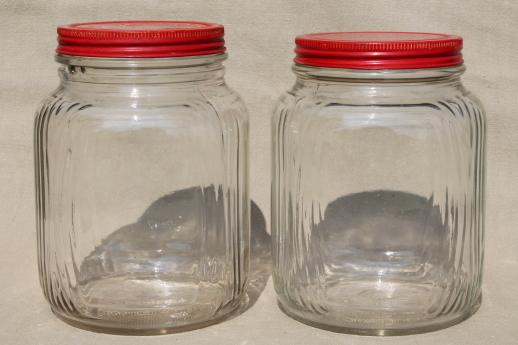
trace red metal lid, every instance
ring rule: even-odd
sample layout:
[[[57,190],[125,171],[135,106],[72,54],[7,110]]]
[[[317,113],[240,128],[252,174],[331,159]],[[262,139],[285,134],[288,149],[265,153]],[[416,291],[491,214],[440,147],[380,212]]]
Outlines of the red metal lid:
[[[113,21],[109,22],[100,22],[78,23],[60,26],[57,30],[59,44],[56,50],[58,54],[98,57],[127,58],[148,58],[171,57],[191,56],[224,53],[225,49],[223,37],[224,29],[222,25],[210,23],[190,21]]]
[[[458,36],[430,33],[404,32],[333,32],[331,33],[316,33],[297,36],[295,40],[296,46],[296,57],[294,61],[298,64],[322,67],[358,69],[410,69],[444,67],[463,64],[461,51],[462,47],[462,38]]]

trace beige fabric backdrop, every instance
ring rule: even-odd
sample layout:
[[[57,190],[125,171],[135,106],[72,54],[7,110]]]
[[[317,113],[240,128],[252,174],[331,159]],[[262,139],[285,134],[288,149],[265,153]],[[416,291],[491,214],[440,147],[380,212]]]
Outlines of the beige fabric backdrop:
[[[397,340],[401,344],[424,343],[463,344],[518,344],[517,300],[518,296],[518,172],[518,1],[449,1],[431,0],[361,1],[304,1],[300,0],[226,1],[191,0],[175,1],[156,0],[140,1],[116,0],[31,1],[0,0],[0,297],[0,344],[84,344],[97,342],[128,343],[124,338],[100,337],[73,329],[55,320],[42,299],[37,280],[35,249],[32,131],[33,114],[38,103],[57,84],[56,65],[53,61],[55,42],[55,27],[59,24],[82,21],[137,19],[189,19],[224,23],[230,57],[226,64],[228,82],[246,100],[251,116],[251,194],[265,214],[269,214],[270,138],[270,112],[277,97],[293,83],[294,78],[290,70],[293,53],[293,38],[296,34],[319,31],[385,30],[442,32],[462,35],[465,40],[465,59],[468,69],[464,79],[467,87],[480,97],[485,105],[488,117],[487,227],[485,301],[481,312],[465,325],[421,338],[407,337]],[[300,325],[284,316],[276,309],[274,294],[269,287],[253,309],[228,323],[178,336],[155,338],[149,343],[197,343],[208,337],[218,344],[290,344],[311,342],[329,344],[349,339],[356,344],[377,343],[365,338],[348,338]],[[453,340],[462,336],[466,341]]]

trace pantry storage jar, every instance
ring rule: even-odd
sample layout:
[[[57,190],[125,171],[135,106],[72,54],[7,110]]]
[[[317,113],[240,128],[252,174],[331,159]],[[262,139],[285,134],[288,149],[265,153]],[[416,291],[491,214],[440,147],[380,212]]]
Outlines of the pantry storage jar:
[[[480,306],[484,235],[485,126],[484,112],[478,100],[464,88],[460,78],[465,69],[461,53],[462,39],[456,36],[426,33],[374,32],[340,32],[301,35],[296,38],[295,84],[278,102],[273,119],[272,231],[274,251],[274,282],[281,308],[289,315],[308,324],[336,331],[374,335],[408,334],[434,330],[458,323],[473,314]]]
[[[126,21],[72,24],[58,27],[59,42],[56,58],[62,83],[42,103],[35,120],[35,157],[38,254],[40,280],[43,291],[54,313],[69,323],[89,329],[118,333],[154,334],[200,327],[221,320],[238,308],[243,300],[248,267],[249,235],[249,204],[247,188],[247,157],[248,117],[242,101],[225,83],[222,63],[226,59],[222,25],[185,21]]]

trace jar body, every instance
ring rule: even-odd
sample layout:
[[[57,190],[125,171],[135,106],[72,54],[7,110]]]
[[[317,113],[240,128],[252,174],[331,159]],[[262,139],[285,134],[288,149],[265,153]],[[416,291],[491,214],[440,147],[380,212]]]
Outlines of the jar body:
[[[274,251],[274,283],[282,309],[295,318],[313,325],[345,332],[381,335],[415,333],[444,327],[463,320],[477,310],[480,303],[483,252],[484,199],[485,121],[480,104],[462,87],[458,76],[439,78],[391,80],[378,75],[376,79],[336,79],[332,72],[325,76],[307,73],[311,67],[300,73],[295,87],[282,97],[276,109],[273,124],[272,229]]]
[[[237,308],[243,299],[248,267],[249,238],[247,176],[247,144],[248,118],[242,101],[223,83],[221,66],[180,68],[175,67],[153,70],[96,68],[70,65],[61,68],[63,83],[42,105],[35,120],[35,158],[37,198],[38,255],[41,286],[54,312],[63,319],[81,326],[111,332],[161,333],[215,322]]]

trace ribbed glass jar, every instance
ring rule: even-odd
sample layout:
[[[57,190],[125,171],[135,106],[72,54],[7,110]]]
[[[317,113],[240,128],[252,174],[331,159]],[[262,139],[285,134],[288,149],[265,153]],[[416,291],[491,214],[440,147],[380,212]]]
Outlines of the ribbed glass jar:
[[[297,79],[294,87],[281,97],[273,116],[272,225],[275,287],[281,308],[289,315],[308,324],[336,331],[375,335],[391,335],[424,332],[452,325],[470,316],[480,306],[484,235],[485,117],[479,101],[463,87],[460,77],[464,70],[462,60],[449,66],[415,67],[413,57],[405,57],[408,68],[388,68],[378,55],[344,58],[353,48],[334,46],[337,51],[319,55],[304,50],[308,45],[298,41],[298,56],[294,69]],[[373,41],[384,39],[383,34],[377,33]],[[354,41],[356,37],[344,34],[346,40]],[[335,60],[326,65],[330,55],[335,54]],[[377,68],[365,68],[375,60]],[[363,33],[362,41],[369,40],[369,34]],[[390,42],[398,39],[397,35],[386,38]],[[364,44],[365,50],[379,49]],[[386,64],[395,63],[392,56]]]
[[[227,55],[218,53],[197,56],[116,58],[57,55],[61,84],[41,105],[35,120],[35,146],[36,198],[39,272],[43,291],[53,310],[59,317],[77,326],[105,332],[150,334],[195,328],[220,320],[238,307],[243,300],[248,268],[249,234],[249,203],[247,189],[247,153],[248,117],[242,101],[225,83],[222,63]]]

